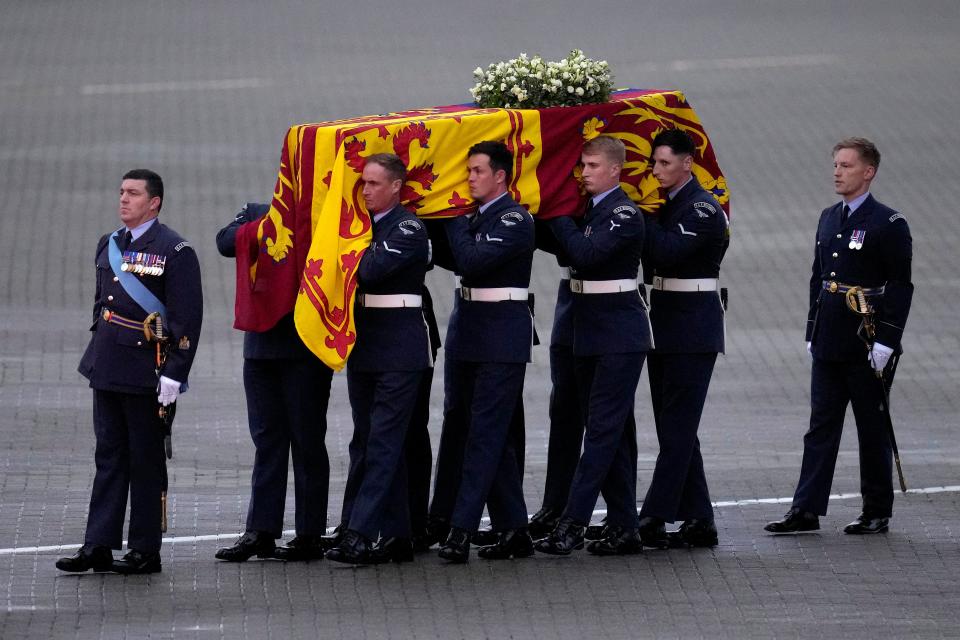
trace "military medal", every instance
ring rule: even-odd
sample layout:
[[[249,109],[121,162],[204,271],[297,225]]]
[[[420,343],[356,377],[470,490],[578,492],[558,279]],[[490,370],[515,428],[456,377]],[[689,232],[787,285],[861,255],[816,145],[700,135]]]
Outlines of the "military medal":
[[[858,250],[862,249],[863,243],[865,236],[865,230],[854,230],[851,234],[850,241],[847,247],[852,250]]]

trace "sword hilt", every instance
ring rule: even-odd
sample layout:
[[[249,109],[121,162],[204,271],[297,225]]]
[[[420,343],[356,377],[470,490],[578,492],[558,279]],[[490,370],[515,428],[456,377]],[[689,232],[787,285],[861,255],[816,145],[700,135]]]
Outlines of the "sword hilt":
[[[157,312],[152,312],[143,320],[143,329],[145,338],[150,342],[165,343],[169,338],[165,335],[162,316]]]

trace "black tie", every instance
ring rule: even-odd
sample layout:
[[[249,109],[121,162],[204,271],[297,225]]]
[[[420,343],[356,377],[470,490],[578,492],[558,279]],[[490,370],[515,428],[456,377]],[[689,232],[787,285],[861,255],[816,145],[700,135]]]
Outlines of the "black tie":
[[[585,215],[588,215],[591,211],[593,209],[594,205],[593,197],[589,197],[585,208]]]
[[[844,204],[842,208],[841,217],[841,225],[845,224],[850,214],[850,209],[848,205]]]

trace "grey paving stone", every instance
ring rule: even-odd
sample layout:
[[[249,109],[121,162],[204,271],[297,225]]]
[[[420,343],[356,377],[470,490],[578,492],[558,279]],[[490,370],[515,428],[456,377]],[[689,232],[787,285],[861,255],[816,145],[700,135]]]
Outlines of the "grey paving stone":
[[[915,489],[960,485],[958,323],[960,283],[956,105],[960,103],[960,8],[951,0],[929,0],[911,8],[898,2],[752,1],[469,3],[325,3],[210,0],[206,2],[57,1],[3,4],[0,34],[0,317],[0,638],[527,638],[960,637],[960,492],[898,494],[890,534],[862,539],[842,536],[842,527],[860,511],[857,498],[834,500],[818,534],[781,539],[763,535],[761,524],[784,513],[787,504],[743,502],[791,496],[796,480],[809,403],[809,365],[802,340],[812,239],[818,212],[832,202],[829,149],[838,137],[859,133],[875,139],[884,155],[874,193],[909,217],[914,239],[916,293],[892,401],[907,481]],[[713,550],[674,550],[621,559],[547,558],[446,567],[430,554],[409,565],[354,569],[323,562],[288,566],[276,562],[218,565],[212,553],[243,527],[253,449],[245,426],[240,371],[241,338],[232,328],[233,265],[215,253],[213,235],[244,202],[267,199],[274,184],[281,137],[289,124],[467,100],[472,68],[527,51],[558,58],[574,47],[610,61],[621,85],[684,89],[710,133],[733,194],[733,243],[723,266],[731,297],[727,354],[718,363],[700,434],[721,536]],[[60,575],[52,566],[61,551],[28,549],[80,543],[93,473],[90,393],[74,369],[85,344],[92,288],[91,256],[97,237],[115,224],[116,187],[123,171],[135,165],[156,167],[168,185],[163,217],[197,246],[203,268],[206,320],[192,383],[178,416],[171,482],[170,537],[163,549],[164,573],[147,577]],[[546,460],[547,351],[541,345],[528,372],[526,498],[532,511],[541,500]],[[332,463],[330,519],[339,513],[351,427],[342,375],[334,383],[327,441]],[[647,391],[642,384],[637,399],[641,497],[657,454]],[[550,259],[538,255],[533,278],[541,337],[548,335],[556,273]],[[859,490],[856,445],[851,423],[841,448],[833,491],[848,494]],[[435,271],[429,279],[442,320],[450,312],[450,274]],[[434,384],[432,434],[437,443],[442,385]]]

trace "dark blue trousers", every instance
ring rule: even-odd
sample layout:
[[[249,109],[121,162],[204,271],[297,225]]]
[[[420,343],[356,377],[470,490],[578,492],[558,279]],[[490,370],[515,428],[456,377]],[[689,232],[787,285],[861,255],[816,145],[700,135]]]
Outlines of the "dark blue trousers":
[[[653,410],[660,449],[652,478],[640,512],[640,517],[655,517],[667,522],[694,519],[712,519],[713,513],[697,433],[712,373],[717,357],[717,353],[685,354],[662,354],[653,352],[648,355],[648,370]]]
[[[251,483],[251,494],[246,523],[246,530],[265,532],[277,538],[282,534],[289,461],[292,453],[295,494],[295,528],[298,535],[321,535],[325,534],[329,483],[329,461],[325,444],[326,420],[332,371],[317,359],[244,359],[244,378],[250,433],[256,450]]]
[[[430,518],[450,522],[453,513],[463,472],[464,457],[471,412],[470,405],[463,402],[450,403],[452,396],[445,392],[444,412],[437,458],[433,497],[430,504]],[[515,458],[519,476],[523,476],[525,452],[525,420],[522,394],[517,400],[510,422],[508,437]],[[500,505],[494,496],[487,505],[492,522],[505,521],[505,514],[499,511]],[[452,364],[448,361],[445,368],[445,388],[449,387],[451,378],[446,372]]]
[[[883,394],[881,384],[866,359],[861,362],[831,362],[814,358],[812,367],[810,427],[804,437],[804,452],[799,480],[792,506],[820,515],[826,514],[847,405],[852,404],[857,428],[863,512],[872,517],[891,517],[893,504],[892,449],[885,417],[880,410]],[[892,377],[887,384],[892,385]]]
[[[608,508],[607,521],[609,525],[636,528],[638,524],[636,505],[636,475],[637,453],[635,427],[631,429],[628,418],[633,412],[635,395],[644,360],[645,353],[623,353],[576,358],[576,373],[584,422],[586,427],[582,454],[577,465],[564,514],[582,524],[589,523],[602,487]]]
[[[95,457],[96,471],[91,496],[85,540],[86,544],[120,549],[128,494],[130,498],[130,518],[127,548],[147,553],[157,552],[161,545],[161,494],[165,485],[166,472],[162,425],[158,416],[156,393],[138,394],[93,390],[93,418],[96,441]]]
[[[527,526],[527,513],[522,491],[522,475],[518,462],[513,439],[510,434],[522,392],[526,363],[487,363],[465,362],[448,359],[445,364],[445,427],[458,430],[461,438],[465,433],[465,444],[459,486],[450,522],[453,526],[471,531],[478,527],[484,506],[488,504],[493,527],[497,530],[507,530]],[[459,424],[448,423],[448,416],[462,416],[467,419]]]
[[[408,497],[411,527],[416,534],[422,532],[426,529],[430,492],[430,483],[432,471],[432,450],[429,431],[430,401],[434,369],[430,368],[424,371],[420,382],[416,401],[406,439],[405,454],[408,482]]]
[[[350,444],[351,456],[351,472],[361,477],[347,522],[349,528],[374,541],[381,535],[385,537],[409,537],[411,532],[408,503],[407,473],[404,446],[423,375],[423,371],[385,372],[359,372],[348,368],[348,390],[354,419],[354,434]]]
[[[584,431],[583,412],[580,407],[579,392],[575,369],[575,359],[570,345],[552,344],[550,348],[550,366],[552,386],[549,403],[549,416],[550,420],[546,477],[542,507],[562,512],[567,502],[576,468],[581,454]],[[632,458],[636,460],[637,454],[635,417],[632,407],[625,426],[629,433],[635,434],[630,444]],[[601,487],[601,494],[606,499],[607,492],[606,487]],[[636,465],[632,469],[634,485],[636,482]]]

